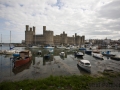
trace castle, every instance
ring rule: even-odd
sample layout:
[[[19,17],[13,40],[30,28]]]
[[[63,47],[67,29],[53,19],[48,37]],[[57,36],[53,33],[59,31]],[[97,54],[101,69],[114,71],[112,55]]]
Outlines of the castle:
[[[36,35],[35,32],[35,28],[33,25],[33,29],[31,26],[29,31],[29,25],[26,25],[25,36],[25,44],[27,45],[31,44],[32,45],[36,44],[36,45],[40,44],[38,45],[49,45],[47,44],[52,45],[59,45],[63,44],[64,45],[69,45],[67,44],[72,45],[79,45],[79,46],[84,44],[85,40],[85,36],[80,36],[75,33],[75,37],[74,35],[71,37],[67,36],[67,35],[64,31],[62,34],[58,35],[55,35],[54,37],[54,32],[49,30],[46,30],[46,26],[43,26],[43,34],[39,35]]]

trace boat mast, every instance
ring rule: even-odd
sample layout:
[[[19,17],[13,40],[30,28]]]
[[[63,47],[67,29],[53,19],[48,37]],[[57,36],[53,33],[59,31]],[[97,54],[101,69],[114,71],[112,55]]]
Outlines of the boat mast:
[[[2,49],[2,33],[1,35],[1,51]]]
[[[1,35],[1,45],[2,43],[2,33]]]
[[[36,44],[36,34],[35,36],[35,46]]]
[[[10,46],[11,42],[11,30],[10,33],[10,42],[9,47],[11,51],[11,44]]]

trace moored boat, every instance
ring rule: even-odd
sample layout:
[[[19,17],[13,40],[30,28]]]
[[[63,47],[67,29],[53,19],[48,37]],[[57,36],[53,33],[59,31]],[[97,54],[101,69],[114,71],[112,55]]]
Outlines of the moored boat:
[[[53,53],[55,51],[53,49],[49,49],[49,53]]]
[[[57,46],[58,49],[66,49],[66,47],[64,46]]]
[[[42,53],[42,51],[40,50],[38,50],[37,55],[41,55]]]
[[[46,49],[53,49],[55,47],[49,46],[46,46],[42,48]]]
[[[82,47],[80,48],[78,49],[80,50],[85,50],[87,49]]]
[[[17,50],[16,50],[14,54],[13,52],[13,57],[19,57],[20,56],[19,52],[21,51]]]
[[[80,60],[78,63],[79,66],[85,70],[89,72],[91,72],[91,64],[89,60]]]
[[[120,61],[120,56],[111,56],[110,58],[113,60],[115,60]]]
[[[93,52],[93,57],[100,59],[104,60],[102,59],[104,59],[102,54],[94,53]]]
[[[27,50],[26,50],[19,52],[20,56],[16,59],[14,61],[14,65],[15,69],[17,67],[19,67],[29,62],[30,62],[32,56],[31,51]]]
[[[83,58],[84,54],[81,52],[74,52],[74,56],[78,58]]]
[[[60,52],[59,56],[60,55],[61,56],[65,56],[65,52]]]
[[[16,51],[17,50],[5,50],[4,53],[6,55],[14,54]]]
[[[92,51],[90,50],[86,50],[85,53],[91,55],[92,53]]]
[[[44,54],[44,58],[47,59],[49,59],[51,55],[52,54]]]
[[[100,51],[98,50],[92,50],[92,53],[100,53]]]
[[[32,47],[28,47],[32,49],[37,49],[41,47],[38,46],[30,46]]]
[[[115,54],[111,54],[110,52],[112,51],[105,51],[107,52],[102,52],[102,55],[109,57],[111,56],[115,56]]]

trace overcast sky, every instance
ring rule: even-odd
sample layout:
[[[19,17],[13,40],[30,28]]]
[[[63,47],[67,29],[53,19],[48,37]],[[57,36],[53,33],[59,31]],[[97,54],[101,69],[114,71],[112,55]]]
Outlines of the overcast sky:
[[[73,36],[76,32],[79,36],[85,35],[85,39],[105,39],[105,38],[117,40],[120,39],[119,35],[120,33],[120,0],[0,0],[0,34],[2,34],[2,42],[6,43],[6,42],[10,43],[10,30],[11,32],[11,42],[14,42],[19,43],[23,40],[25,39],[25,25],[29,25],[31,27],[35,26],[36,28],[36,34],[43,34],[43,26],[46,26],[46,29],[54,31],[54,35],[58,35],[64,32],[69,36]]]

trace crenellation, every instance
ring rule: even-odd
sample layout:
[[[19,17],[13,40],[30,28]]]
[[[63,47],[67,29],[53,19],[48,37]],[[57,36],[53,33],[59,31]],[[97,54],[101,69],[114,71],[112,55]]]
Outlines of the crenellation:
[[[31,27],[29,32],[29,25],[26,25],[25,38],[25,42],[27,45],[29,44],[33,44],[37,43],[35,44],[48,45],[46,44],[53,45],[61,45],[59,44],[68,45],[68,44],[75,45],[79,45],[84,44],[85,40],[85,36],[81,36],[77,35],[77,33],[74,34],[76,35],[70,36],[72,37],[68,36],[67,37],[67,32],[66,34],[64,30],[63,33],[59,34],[61,35],[55,35],[54,37],[54,32],[51,30],[46,30],[46,26],[43,26],[43,34],[40,34],[36,35],[35,32],[35,26],[33,26],[33,32]]]

